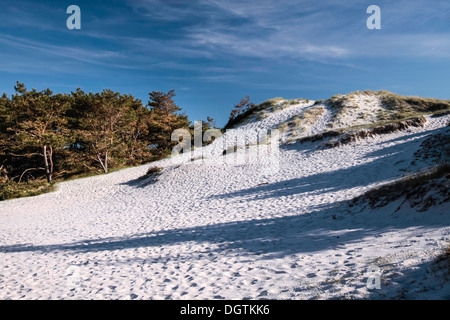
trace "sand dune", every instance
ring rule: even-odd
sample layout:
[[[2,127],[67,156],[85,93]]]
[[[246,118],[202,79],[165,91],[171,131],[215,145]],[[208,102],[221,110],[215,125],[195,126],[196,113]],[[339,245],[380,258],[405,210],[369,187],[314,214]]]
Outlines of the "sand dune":
[[[432,207],[427,212],[418,212],[404,203],[399,209],[400,201],[377,209],[348,206],[348,201],[378,185],[402,176],[406,172],[430,166],[429,159],[411,165],[415,152],[430,135],[446,131],[449,115],[440,117],[427,117],[426,126],[365,139],[333,149],[319,149],[320,142],[281,144],[276,170],[270,170],[273,163],[263,156],[266,146],[250,146],[242,161],[223,161],[237,154],[222,155],[224,137],[204,149],[205,159],[192,162],[177,163],[176,159],[167,159],[156,163],[99,176],[59,183],[57,191],[35,197],[0,202],[0,299],[236,299],[427,298],[450,299],[450,287],[445,278],[445,270],[432,262],[450,242],[450,203],[446,202]],[[251,122],[241,127],[240,131],[272,128],[313,102],[281,111],[262,121]],[[147,184],[136,180],[154,165],[165,167],[156,182]],[[366,284],[372,275],[370,266],[379,267],[381,288],[370,289]],[[318,119],[314,133],[325,128],[324,119]]]

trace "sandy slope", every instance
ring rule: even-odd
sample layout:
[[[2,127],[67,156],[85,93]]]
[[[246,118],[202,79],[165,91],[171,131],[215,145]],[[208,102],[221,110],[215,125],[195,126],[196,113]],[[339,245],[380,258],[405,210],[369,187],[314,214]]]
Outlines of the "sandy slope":
[[[413,154],[427,136],[444,130],[450,116],[429,118],[426,127],[375,137],[333,149],[316,149],[320,142],[282,145],[280,149],[278,167],[265,156],[265,146],[253,147],[236,164],[234,154],[224,157],[217,143],[205,148],[208,159],[173,166],[173,158],[155,164],[166,167],[156,182],[147,185],[136,179],[145,173],[150,165],[124,170],[107,175],[61,183],[55,192],[31,198],[0,202],[0,299],[229,299],[388,298],[393,297],[450,299],[450,288],[444,271],[431,262],[450,241],[450,206],[448,202],[421,213],[405,206],[396,212],[399,202],[376,210],[348,207],[346,202],[374,186],[403,175],[402,169],[409,169]],[[372,265],[381,269],[381,289],[367,289],[368,269]],[[282,110],[278,120],[268,119],[266,125],[259,124],[260,129],[272,127],[290,117],[289,110]],[[428,162],[415,163],[414,169],[425,168]],[[248,123],[248,127],[255,129],[256,124]]]

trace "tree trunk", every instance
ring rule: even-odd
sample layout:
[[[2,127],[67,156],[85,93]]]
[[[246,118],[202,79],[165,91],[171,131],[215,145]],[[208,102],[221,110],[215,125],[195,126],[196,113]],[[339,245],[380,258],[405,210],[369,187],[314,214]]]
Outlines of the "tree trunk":
[[[50,183],[52,180],[52,176],[47,156],[47,147],[45,144],[43,147],[44,164],[44,168],[46,175],[47,181]]]
[[[100,156],[100,154],[97,154],[97,159],[101,166],[102,166],[104,173],[108,173],[108,162],[107,164],[108,160],[108,152],[106,152],[105,157],[103,162]]]
[[[53,158],[53,148],[54,147],[50,146],[49,157],[50,167],[50,171],[51,179],[54,171]]]
[[[104,159],[105,165],[105,173],[108,173],[108,151],[106,151],[105,156],[105,161]]]

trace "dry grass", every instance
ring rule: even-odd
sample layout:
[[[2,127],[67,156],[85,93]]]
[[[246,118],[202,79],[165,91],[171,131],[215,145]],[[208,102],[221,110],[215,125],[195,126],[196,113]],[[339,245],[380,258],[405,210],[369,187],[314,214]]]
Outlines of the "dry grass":
[[[382,110],[378,110],[374,115],[377,121],[395,121],[423,115],[442,115],[450,113],[450,100],[443,100],[432,98],[427,98],[408,96],[402,96],[386,91],[358,91],[343,95],[335,95],[324,102],[332,109],[334,114],[330,126],[335,125],[339,125],[339,119],[347,114],[349,114],[358,109],[356,98],[358,95],[375,96],[380,100]],[[368,115],[359,114],[359,118],[364,118]]]
[[[368,93],[373,94],[379,97],[383,106],[387,111],[384,116],[385,120],[403,119],[409,117],[427,114],[442,114],[450,111],[450,100],[444,100],[440,99],[398,95],[394,93],[386,91],[378,91],[376,92],[368,91]]]
[[[430,136],[422,142],[418,150],[414,154],[415,160],[410,164],[414,165],[416,161],[420,160],[422,162],[426,160],[431,161],[434,163],[450,162],[450,129]]]
[[[439,264],[446,264],[447,270],[447,275],[450,275],[450,242],[448,245],[440,255],[435,259],[434,263],[438,265]]]
[[[152,166],[154,167],[150,167],[147,171],[146,174],[138,178],[138,180],[145,180],[151,178],[153,178],[160,174],[162,170],[162,168],[156,166]]]
[[[386,134],[398,131],[404,130],[410,127],[420,127],[424,125],[427,120],[423,117],[405,119],[404,121],[391,121],[386,123],[382,123],[357,126],[349,128],[343,129],[328,130],[318,134],[310,136],[298,138],[297,141],[301,143],[321,141],[328,139],[332,139],[323,143],[319,147],[331,148],[338,147],[342,145],[357,141],[357,140],[375,136],[377,135]]]
[[[282,132],[286,132],[288,129],[288,123],[286,122],[281,123],[278,127],[279,131]]]
[[[324,146],[331,148],[354,142],[358,140],[379,135],[392,133],[395,132],[405,130],[411,127],[422,127],[426,123],[426,119],[422,116],[421,117],[413,118],[400,121],[391,122],[384,124],[376,126],[372,124],[363,129],[359,130],[355,130],[355,127],[349,130],[345,130],[336,141],[330,141]]]
[[[305,131],[307,127],[311,125],[316,122],[321,115],[325,112],[325,108],[321,106],[314,106],[305,110],[301,115],[297,114],[293,116],[285,122],[281,123],[278,127],[279,130],[283,132],[287,131],[289,128],[295,135],[299,135]]]
[[[345,95],[336,95],[332,97],[325,102],[331,109],[333,111],[333,115],[328,127],[334,128],[339,127],[343,125],[339,120],[347,115],[352,113],[360,107],[356,103],[355,99],[355,95],[360,92],[356,92]]]
[[[395,111],[399,113],[409,113],[413,112],[426,113],[431,113],[446,110],[450,110],[450,100],[443,100],[432,98],[427,98],[408,96],[403,96],[395,94],[390,92],[384,91],[379,91],[375,93],[381,98],[383,103],[387,109]]]
[[[418,207],[418,211],[424,211],[438,202],[446,202],[450,201],[450,192],[448,187],[450,176],[450,163],[443,163],[432,167],[427,170],[406,176],[391,183],[373,189],[354,199],[350,204],[351,207],[362,201],[368,202],[371,208],[375,208],[382,207],[402,197],[410,203],[411,207]],[[438,184],[434,181],[445,177],[447,182],[443,183],[441,180]],[[433,196],[426,196],[430,190],[433,190]]]

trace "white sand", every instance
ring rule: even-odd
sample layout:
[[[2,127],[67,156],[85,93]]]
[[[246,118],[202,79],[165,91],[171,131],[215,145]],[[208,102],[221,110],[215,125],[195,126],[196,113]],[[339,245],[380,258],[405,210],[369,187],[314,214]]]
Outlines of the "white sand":
[[[346,109],[344,113],[338,115],[332,124],[333,129],[344,128],[359,125],[363,125],[373,123],[377,121],[377,114],[381,111],[387,111],[383,106],[380,97],[372,93],[367,94],[362,92],[357,94],[351,94],[352,96],[349,101],[343,102]]]
[[[333,149],[317,150],[318,143],[293,144],[281,146],[278,170],[274,170],[266,157],[237,164],[222,161],[236,155],[221,156],[221,148],[215,148],[221,139],[205,149],[209,159],[174,166],[171,159],[161,161],[155,165],[166,166],[156,183],[146,185],[135,181],[153,164],[119,171],[111,174],[60,183],[56,192],[30,198],[0,202],[0,299],[271,299],[388,298],[392,297],[450,299],[450,287],[442,270],[434,267],[432,261],[450,241],[450,206],[448,202],[420,213],[406,206],[396,212],[399,202],[374,210],[348,207],[345,202],[376,185],[400,177],[413,159],[413,154],[427,135],[444,130],[450,116],[429,118],[425,128],[418,128],[368,139]],[[381,289],[367,289],[368,276],[367,269],[374,265],[381,269]],[[260,129],[272,127],[291,116],[289,111],[282,110],[278,120],[268,119]],[[246,159],[265,152],[264,147],[251,147]],[[258,123],[249,123],[245,130],[258,129]],[[428,163],[417,163],[416,168],[426,167]]]

